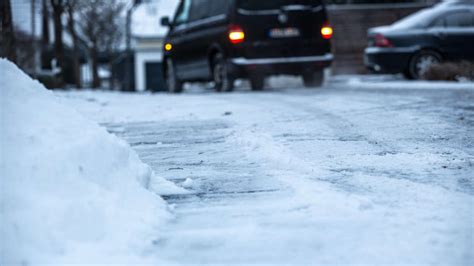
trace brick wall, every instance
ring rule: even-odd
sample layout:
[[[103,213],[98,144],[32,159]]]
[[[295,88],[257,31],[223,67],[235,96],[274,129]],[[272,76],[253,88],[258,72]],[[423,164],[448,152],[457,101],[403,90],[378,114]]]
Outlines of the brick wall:
[[[335,59],[333,66],[333,73],[338,74],[362,74],[367,72],[363,63],[363,53],[367,43],[367,30],[372,27],[387,25],[391,24],[399,19],[428,6],[427,5],[413,4],[400,4],[396,5],[364,5],[342,6],[328,6],[328,12],[331,23],[334,29],[334,37],[332,42]]]

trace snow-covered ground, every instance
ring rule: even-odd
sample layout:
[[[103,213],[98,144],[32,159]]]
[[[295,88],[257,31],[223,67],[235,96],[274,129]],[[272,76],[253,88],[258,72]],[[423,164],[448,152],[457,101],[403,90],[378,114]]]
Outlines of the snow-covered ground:
[[[341,75],[330,78],[333,84],[341,83],[352,88],[358,88],[367,89],[371,88],[376,89],[429,89],[434,90],[438,89],[463,90],[467,90],[474,89],[474,82],[467,79],[465,79],[459,82],[441,81],[408,80],[407,80],[401,75]]]
[[[157,263],[158,257],[153,255],[154,241],[158,239],[166,222],[172,217],[165,201],[156,194],[180,193],[184,190],[154,174],[149,166],[141,162],[138,156],[127,143],[110,134],[94,122],[89,121],[70,107],[59,103],[55,96],[38,82],[31,79],[10,62],[0,58],[1,125],[0,130],[0,265],[21,265],[118,264],[135,265],[145,263]]]
[[[89,118],[105,125],[109,131],[126,140],[157,173],[192,191],[192,195],[165,196],[176,218],[163,229],[164,234],[156,238],[154,251],[163,259],[178,264],[236,264],[337,265],[474,265],[474,88],[471,84],[419,83],[351,77],[334,81],[322,89],[300,89],[300,81],[292,79],[274,79],[270,82],[275,89],[253,94],[245,89],[229,94],[220,94],[194,89],[182,95],[109,93],[88,91],[57,93],[63,103],[73,106]]]

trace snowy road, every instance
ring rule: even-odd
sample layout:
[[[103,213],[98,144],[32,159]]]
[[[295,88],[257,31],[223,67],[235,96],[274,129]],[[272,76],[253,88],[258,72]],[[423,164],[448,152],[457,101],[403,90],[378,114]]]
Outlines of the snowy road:
[[[276,89],[260,93],[242,91],[230,94],[217,94],[200,91],[182,95],[76,92],[60,93],[61,99],[130,143],[144,161],[159,174],[190,190],[190,195],[169,195],[165,197],[176,217],[154,241],[155,249],[150,252],[173,264],[222,264],[227,263],[250,264],[319,264],[474,265],[474,88],[428,88],[412,89],[404,87],[350,86],[336,84],[320,90],[290,89]]]

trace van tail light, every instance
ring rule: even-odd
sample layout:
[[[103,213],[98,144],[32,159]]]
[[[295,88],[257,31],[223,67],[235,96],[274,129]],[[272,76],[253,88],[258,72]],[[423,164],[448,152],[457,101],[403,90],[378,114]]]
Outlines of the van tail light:
[[[235,44],[242,43],[245,39],[245,34],[243,30],[240,26],[236,25],[232,25],[229,27],[229,31],[228,36],[231,43]]]
[[[333,35],[333,28],[331,26],[327,25],[326,25],[321,28],[321,34],[324,39],[331,39]]]
[[[375,46],[378,47],[393,47],[393,45],[384,35],[379,33],[375,35]]]

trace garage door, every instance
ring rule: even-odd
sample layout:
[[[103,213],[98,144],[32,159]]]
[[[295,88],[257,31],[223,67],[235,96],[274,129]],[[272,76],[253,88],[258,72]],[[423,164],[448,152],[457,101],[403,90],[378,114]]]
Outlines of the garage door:
[[[145,76],[146,84],[146,90],[153,91],[165,91],[166,87],[163,75],[162,64],[161,62],[148,62],[150,63],[145,63],[145,72],[146,78]]]

